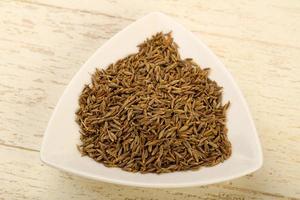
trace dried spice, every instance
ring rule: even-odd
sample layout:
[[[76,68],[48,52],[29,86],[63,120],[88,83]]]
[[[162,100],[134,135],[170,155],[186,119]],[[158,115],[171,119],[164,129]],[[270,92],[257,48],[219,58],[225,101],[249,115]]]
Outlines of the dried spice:
[[[222,106],[222,88],[208,78],[209,68],[202,69],[191,59],[181,59],[176,44],[170,34],[158,33],[139,45],[139,51],[124,58],[111,65],[106,69],[97,69],[92,76],[91,84],[85,86],[79,98],[79,108],[76,114],[76,120],[80,127],[81,143],[78,147],[80,152],[109,167],[118,167],[130,172],[155,173],[160,173],[184,170],[197,169],[202,166],[213,166],[229,158],[231,154],[231,145],[227,137],[226,118],[226,112],[229,102]]]

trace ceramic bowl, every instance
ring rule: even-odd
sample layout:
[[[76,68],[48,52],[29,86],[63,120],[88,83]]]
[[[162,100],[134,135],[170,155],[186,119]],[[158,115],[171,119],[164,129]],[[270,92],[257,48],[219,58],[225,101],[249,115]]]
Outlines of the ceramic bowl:
[[[73,78],[65,90],[56,107],[47,127],[44,137],[41,149],[41,160],[49,165],[71,173],[89,178],[112,183],[145,187],[182,187],[211,184],[220,182],[243,176],[256,170],[262,166],[263,158],[260,144],[258,136],[246,102],[240,90],[230,74],[214,53],[202,42],[200,38],[195,36],[189,31],[169,17],[161,13],[154,12],[149,14],[133,23],[117,34],[110,39],[92,55]],[[118,168],[108,168],[88,157],[82,157],[76,147],[80,139],[79,128],[75,121],[75,112],[78,107],[78,98],[84,85],[90,82],[90,77],[97,67],[104,67],[129,54],[137,52],[137,45],[142,42],[147,38],[160,31],[167,33],[171,31],[175,41],[179,46],[179,50],[182,57],[191,57],[202,66],[211,68],[210,78],[214,80],[224,88],[224,101],[230,100],[231,104],[228,114],[228,137],[232,144],[232,156],[224,162],[213,167],[204,167],[196,171],[189,171],[160,174],[150,174],[132,173],[124,171]]]

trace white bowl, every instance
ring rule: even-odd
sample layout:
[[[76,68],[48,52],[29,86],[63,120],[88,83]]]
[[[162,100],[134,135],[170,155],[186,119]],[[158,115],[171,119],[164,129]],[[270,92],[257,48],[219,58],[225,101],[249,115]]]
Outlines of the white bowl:
[[[45,133],[41,150],[41,160],[47,164],[68,172],[85,177],[107,182],[134,186],[149,187],[181,187],[203,185],[224,181],[242,176],[252,172],[261,167],[262,163],[262,153],[260,144],[256,130],[248,108],[243,96],[232,77],[221,62],[205,44],[182,26],[163,14],[155,12],[148,15],[133,23],[113,37],[97,50],[73,78],[65,90],[57,105],[51,118]],[[75,121],[75,112],[78,106],[78,97],[84,85],[90,82],[90,74],[93,73],[96,67],[104,67],[113,62],[131,53],[137,52],[137,45],[152,35],[160,31],[167,32],[172,31],[175,42],[179,45],[182,57],[191,57],[202,66],[211,67],[211,72],[210,77],[219,84],[224,87],[224,101],[230,100],[231,104],[228,114],[228,127],[229,131],[228,135],[232,145],[232,156],[223,163],[213,167],[202,168],[196,171],[177,172],[161,174],[148,174],[132,173],[124,171],[118,168],[108,168],[88,157],[81,157],[75,145],[79,143],[79,128]]]

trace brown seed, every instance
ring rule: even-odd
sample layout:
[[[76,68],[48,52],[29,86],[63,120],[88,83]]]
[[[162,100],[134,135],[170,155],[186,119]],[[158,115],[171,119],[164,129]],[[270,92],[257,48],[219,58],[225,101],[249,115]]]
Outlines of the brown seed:
[[[81,144],[77,146],[79,152],[92,158],[108,167],[119,167],[129,172],[154,173],[165,173],[183,170],[194,170],[206,166],[213,166],[222,162],[230,157],[232,151],[230,142],[227,137],[226,118],[226,113],[229,107],[229,102],[222,105],[222,88],[214,81],[209,79],[209,69],[203,69],[191,58],[181,59],[178,52],[178,48],[170,34],[158,33],[137,46],[140,50],[136,53],[129,55],[108,66],[106,70],[98,69],[92,75],[90,84],[84,86],[79,98],[79,107],[76,113],[76,121],[80,127],[80,136]]]

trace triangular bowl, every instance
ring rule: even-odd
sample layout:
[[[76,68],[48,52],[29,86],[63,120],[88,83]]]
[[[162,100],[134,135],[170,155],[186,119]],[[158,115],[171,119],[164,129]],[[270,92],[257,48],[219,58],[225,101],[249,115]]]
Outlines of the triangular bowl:
[[[41,160],[50,165],[68,172],[85,177],[107,182],[128,185],[146,187],[183,187],[209,184],[224,181],[242,176],[252,172],[261,167],[262,163],[262,153],[260,144],[256,130],[247,105],[241,92],[230,74],[212,51],[197,37],[169,17],[161,13],[156,12],[149,14],[133,23],[114,36],[94,53],[73,78],[65,90],[56,107],[47,127],[44,137],[41,149]],[[179,46],[179,50],[182,57],[191,57],[202,66],[211,68],[210,78],[214,80],[224,88],[224,101],[230,100],[231,104],[228,114],[228,135],[232,145],[232,156],[223,163],[213,167],[202,168],[196,171],[190,171],[159,174],[146,174],[125,172],[117,168],[108,168],[101,164],[87,157],[81,157],[75,145],[79,143],[79,128],[75,121],[75,112],[78,106],[78,98],[84,85],[90,82],[90,75],[94,72],[96,67],[104,67],[129,54],[137,52],[137,45],[152,35],[162,31],[166,33],[171,31],[175,41]]]

